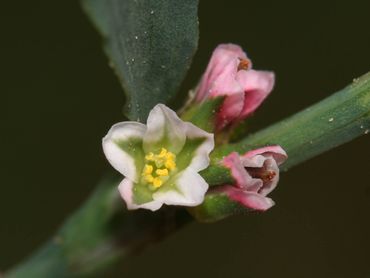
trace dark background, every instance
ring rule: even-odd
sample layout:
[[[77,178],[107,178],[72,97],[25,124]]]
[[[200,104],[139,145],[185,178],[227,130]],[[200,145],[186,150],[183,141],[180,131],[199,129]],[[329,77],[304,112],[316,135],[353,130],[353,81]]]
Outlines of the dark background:
[[[0,269],[4,270],[19,261],[52,235],[63,220],[84,201],[104,172],[112,170],[101,153],[101,139],[112,124],[122,120],[123,93],[102,52],[99,37],[82,12],[77,1],[7,1],[1,4],[0,13],[1,44],[0,85],[1,106],[0,167],[1,178],[0,195]],[[370,223],[370,140],[370,134],[296,167],[283,175],[279,185],[271,195],[278,205],[264,214],[234,217],[211,225],[194,223],[123,263],[104,277],[207,277],[322,277],[369,277]],[[191,70],[183,87],[183,92],[195,85],[206,65],[212,50],[218,43],[231,42],[241,44],[253,61],[255,69],[270,69],[277,73],[276,89],[252,120],[252,128],[256,130],[292,114],[340,89],[357,77],[370,69],[369,1],[203,1],[200,5],[200,45]]]

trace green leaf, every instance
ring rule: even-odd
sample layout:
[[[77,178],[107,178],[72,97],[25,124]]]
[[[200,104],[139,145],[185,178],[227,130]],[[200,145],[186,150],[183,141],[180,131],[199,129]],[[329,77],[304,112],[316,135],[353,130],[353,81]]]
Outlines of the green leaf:
[[[103,37],[105,50],[117,75],[127,95],[127,104],[125,110],[126,116],[132,120],[144,121],[152,107],[158,103],[165,103],[175,95],[191,63],[192,58],[196,50],[198,41],[198,19],[197,14],[198,0],[179,1],[175,0],[83,0],[83,7]]]

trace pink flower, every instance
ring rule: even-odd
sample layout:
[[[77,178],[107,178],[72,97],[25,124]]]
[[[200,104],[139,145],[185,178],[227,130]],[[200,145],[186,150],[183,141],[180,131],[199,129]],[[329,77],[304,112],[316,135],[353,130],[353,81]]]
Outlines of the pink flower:
[[[233,177],[235,181],[235,185],[229,185],[221,186],[218,190],[227,195],[230,199],[239,203],[248,208],[256,210],[265,211],[274,205],[273,199],[266,197],[277,185],[279,178],[279,170],[278,166],[284,162],[287,158],[286,152],[279,146],[269,146],[266,147],[250,151],[241,156],[235,152],[232,153],[223,159],[224,166],[230,169]]]
[[[196,90],[196,102],[202,102],[207,99],[222,96],[226,96],[224,101],[217,116],[216,125],[216,129],[220,130],[230,124],[243,120],[255,111],[272,90],[274,83],[274,72],[251,70],[252,64],[243,51],[238,45],[230,44],[220,44],[214,51],[207,68]]]

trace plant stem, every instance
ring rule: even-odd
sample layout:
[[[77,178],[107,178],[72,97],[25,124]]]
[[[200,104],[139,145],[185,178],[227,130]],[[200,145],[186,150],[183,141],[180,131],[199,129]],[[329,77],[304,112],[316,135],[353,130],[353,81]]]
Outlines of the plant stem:
[[[86,277],[94,275],[111,266],[114,262],[127,256],[150,243],[158,240],[177,229],[191,220],[190,216],[183,210],[170,207],[162,209],[157,213],[142,210],[131,212],[126,211],[117,191],[118,180],[110,178],[103,181],[88,200],[76,213],[71,216],[53,238],[37,251],[31,257],[5,274],[5,278],[45,278]]]
[[[237,151],[241,154],[247,151],[268,145],[279,145],[283,147],[289,156],[288,160],[282,165],[282,170],[286,170],[309,159],[370,132],[370,72],[361,77],[353,80],[353,83],[340,91],[302,111],[290,117],[245,138],[237,143],[222,146],[213,152],[211,159],[212,161],[211,166],[202,173],[203,177],[212,185],[216,185],[232,181],[231,177],[220,164],[223,157],[233,151]]]
[[[360,78],[356,79],[349,86],[318,103],[294,115],[263,130],[249,136],[237,143],[223,146],[214,151],[211,158],[211,166],[202,172],[203,176],[211,186],[234,183],[229,171],[221,165],[222,158],[234,150],[242,154],[247,151],[269,145],[279,145],[283,147],[289,156],[287,161],[281,166],[281,170],[286,170],[324,152],[370,132],[370,72]],[[207,194],[204,203],[190,211],[196,217],[198,221],[207,222],[217,221],[230,215],[247,212],[247,210],[237,203],[232,201],[220,192],[212,194]]]

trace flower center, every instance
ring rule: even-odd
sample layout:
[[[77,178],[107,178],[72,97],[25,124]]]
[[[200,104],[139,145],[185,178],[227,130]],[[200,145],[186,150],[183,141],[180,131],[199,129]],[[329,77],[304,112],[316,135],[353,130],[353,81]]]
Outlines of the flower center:
[[[142,173],[143,181],[149,184],[151,189],[155,190],[161,187],[166,180],[168,180],[171,171],[175,170],[176,166],[176,155],[164,148],[162,148],[160,152],[156,154],[149,152],[145,157],[146,163],[144,166]]]
[[[246,59],[240,58],[239,57],[239,62],[237,70],[239,71],[242,70],[248,70],[250,66],[250,61]]]
[[[257,178],[262,180],[264,182],[268,182],[274,179],[277,173],[274,171],[261,168],[256,168],[248,167],[246,168],[248,172],[253,178]]]

